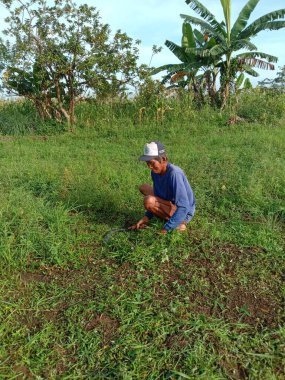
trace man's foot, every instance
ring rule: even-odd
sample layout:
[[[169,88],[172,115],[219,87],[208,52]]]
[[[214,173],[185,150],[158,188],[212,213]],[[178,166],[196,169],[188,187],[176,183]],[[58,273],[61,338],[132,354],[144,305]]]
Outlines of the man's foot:
[[[176,229],[177,230],[180,232],[182,232],[186,231],[187,227],[185,222],[181,223]]]

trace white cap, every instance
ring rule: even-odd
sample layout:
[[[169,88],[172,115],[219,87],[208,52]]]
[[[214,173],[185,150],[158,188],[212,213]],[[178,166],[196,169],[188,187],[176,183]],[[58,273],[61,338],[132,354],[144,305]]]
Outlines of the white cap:
[[[156,158],[160,156],[165,156],[165,148],[163,144],[159,142],[150,142],[144,146],[144,155],[140,156],[139,160],[144,161],[148,161]]]

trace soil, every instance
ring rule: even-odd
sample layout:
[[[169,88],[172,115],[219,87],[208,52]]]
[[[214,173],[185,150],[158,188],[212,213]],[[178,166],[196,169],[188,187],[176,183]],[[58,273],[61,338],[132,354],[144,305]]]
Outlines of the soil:
[[[91,317],[87,323],[85,325],[85,329],[86,331],[90,331],[95,329],[99,331],[101,333],[102,337],[102,341],[104,345],[107,345],[111,343],[115,336],[117,332],[119,326],[119,322],[115,319],[105,314],[99,314],[101,315],[96,315]]]
[[[13,370],[15,373],[17,377],[17,379],[27,380],[31,380],[35,379],[35,378],[27,367],[23,365],[15,365],[13,368]]]
[[[169,262],[161,266],[160,272],[163,278],[162,284],[157,284],[155,291],[155,298],[162,306],[167,307],[170,301],[174,297],[180,297],[179,286],[183,288],[183,296],[185,299],[185,290],[189,288],[187,311],[196,314],[202,314],[211,317],[221,318],[228,322],[242,322],[252,326],[268,327],[272,328],[278,326],[282,319],[283,299],[279,296],[282,279],[273,273],[265,282],[255,278],[248,279],[248,283],[243,286],[240,282],[239,275],[236,268],[241,268],[244,261],[248,267],[251,257],[265,252],[264,250],[256,247],[239,248],[233,245],[226,245],[215,251],[211,252],[215,259],[196,256],[188,258],[178,267]],[[193,281],[194,276],[198,277],[199,281],[205,285],[204,289],[191,290],[189,283],[195,288]],[[273,274],[275,278],[273,282],[272,279]]]

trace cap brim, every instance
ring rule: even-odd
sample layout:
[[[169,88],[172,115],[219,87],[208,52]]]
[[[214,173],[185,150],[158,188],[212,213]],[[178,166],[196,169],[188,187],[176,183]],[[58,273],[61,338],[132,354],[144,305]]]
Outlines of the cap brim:
[[[157,158],[157,156],[153,156],[143,155],[139,157],[139,160],[142,161],[149,161]]]

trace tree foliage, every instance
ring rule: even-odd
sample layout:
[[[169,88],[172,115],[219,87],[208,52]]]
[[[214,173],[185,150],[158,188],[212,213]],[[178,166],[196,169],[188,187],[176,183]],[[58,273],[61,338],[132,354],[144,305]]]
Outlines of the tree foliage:
[[[189,23],[184,22],[182,26],[182,33],[181,46],[180,46],[168,40],[164,43],[181,62],[180,64],[171,64],[160,66],[153,71],[153,74],[167,70],[167,74],[163,78],[163,83],[170,82],[170,88],[187,88],[193,91],[195,97],[199,102],[204,101],[204,94],[206,93],[213,99],[215,98],[216,88],[216,81],[218,72],[215,68],[216,62],[210,57],[202,55],[198,56],[188,49],[200,49],[205,51],[215,45],[216,41],[213,37],[209,37],[207,33],[202,34],[199,30],[195,29],[193,30]]]
[[[245,71],[252,75],[252,67],[257,67],[265,69],[274,69],[272,62],[277,62],[277,57],[258,51],[255,45],[251,42],[251,38],[255,36],[260,32],[266,30],[277,30],[285,27],[285,9],[273,11],[259,18],[248,25],[249,18],[259,2],[259,0],[248,0],[240,12],[232,27],[231,24],[231,0],[220,0],[224,15],[224,21],[218,22],[213,14],[201,3],[197,0],[186,0],[186,3],[197,13],[203,18],[199,19],[192,16],[181,15],[182,18],[192,24],[199,25],[204,32],[207,32],[215,38],[217,44],[206,51],[199,49],[188,49],[188,51],[200,56],[208,56],[220,61],[218,65],[220,69],[222,90],[224,100],[223,104],[224,106],[229,96],[231,84],[235,78],[238,71]],[[247,49],[247,53],[235,54],[234,59],[232,55],[242,49]]]
[[[258,86],[261,88],[265,88],[268,89],[268,88],[276,90],[284,93],[285,91],[285,66],[281,67],[280,66],[280,71],[278,71],[275,78],[273,79],[269,79],[267,78],[263,80],[258,82]]]
[[[7,41],[5,45],[5,43],[1,37],[0,39],[0,75],[3,70],[4,70],[5,66],[5,62],[7,61],[7,57],[9,49],[9,44]]]
[[[173,78],[173,74],[180,78],[180,83],[184,84],[200,80],[200,83],[204,83],[212,100],[220,99],[223,108],[226,104],[229,94],[237,89],[235,82],[240,73],[246,73],[252,76],[258,76],[254,68],[268,69],[273,70],[277,57],[258,51],[256,46],[251,42],[251,38],[256,36],[260,32],[264,30],[277,30],[285,27],[285,9],[276,10],[267,14],[248,24],[249,18],[260,0],[248,0],[233,24],[231,18],[231,0],[220,0],[225,20],[219,22],[211,12],[198,0],[186,0],[186,2],[200,17],[182,14],[181,16],[184,20],[183,27],[182,45],[178,46],[172,42],[166,41],[166,45],[182,63],[174,65],[166,65],[159,67],[157,71],[168,70],[165,79]],[[217,97],[215,84],[218,72],[220,76],[220,88],[219,97]],[[199,26],[200,31],[196,30],[191,34],[191,29],[186,24]],[[181,82],[187,73],[188,81]],[[246,51],[240,54],[240,50]]]
[[[139,69],[137,65],[139,41],[134,41],[124,33],[118,30],[111,39],[111,31],[109,25],[102,23],[98,11],[94,8],[85,4],[78,6],[70,0],[56,0],[52,5],[45,0],[12,1],[6,0],[1,0],[10,11],[10,15],[6,20],[8,26],[5,33],[14,40],[13,46],[6,43],[5,68],[2,77],[3,84],[8,92],[29,98],[33,101],[41,117],[48,119],[67,120],[69,124],[74,124],[74,109],[76,101],[88,91],[98,97],[122,96],[125,92],[127,85],[133,83],[137,77]]]

